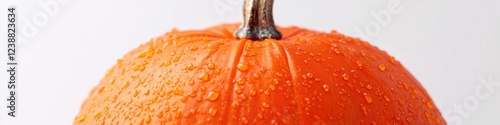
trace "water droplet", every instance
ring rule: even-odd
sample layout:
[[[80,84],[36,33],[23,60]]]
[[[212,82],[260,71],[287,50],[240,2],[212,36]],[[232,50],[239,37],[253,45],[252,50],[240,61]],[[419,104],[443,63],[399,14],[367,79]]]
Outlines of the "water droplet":
[[[433,109],[433,106],[431,102],[430,101],[426,101],[428,102],[426,103],[428,108]]]
[[[323,86],[325,92],[328,92],[329,90],[329,86],[325,84]]]
[[[400,116],[396,115],[394,115],[394,118],[398,121],[401,119]]]
[[[272,86],[271,84],[270,89],[274,91],[276,87],[273,85]]]
[[[306,43],[307,41],[304,39],[299,37],[298,40],[298,41],[302,43]]]
[[[437,123],[441,123],[441,121],[439,117],[435,117],[436,124]]]
[[[316,78],[315,77],[314,81],[318,82],[322,80],[320,78]]]
[[[334,50],[336,54],[340,54],[341,52],[339,49],[335,48]]]
[[[136,97],[137,96],[139,92],[136,90],[135,90],[133,94],[133,97]]]
[[[257,114],[257,115],[259,119],[263,119],[263,117],[261,113]]]
[[[257,79],[258,77],[259,79],[259,75],[257,74],[253,74],[253,77]]]
[[[381,64],[378,66],[381,71],[385,71],[386,67],[385,64]]]
[[[415,94],[418,94],[418,90],[419,89],[415,88],[413,90]]]
[[[193,91],[189,94],[189,96],[194,98],[195,96],[196,98],[196,93],[197,92]]]
[[[192,70],[196,67],[192,64],[189,64],[187,67],[188,70]]]
[[[118,96],[116,95],[114,95],[112,99],[112,103],[115,103],[117,100]]]
[[[161,49],[157,49],[156,52],[158,54],[163,52]]]
[[[265,102],[262,104],[264,108],[270,108],[270,105],[267,103]]]
[[[390,102],[390,98],[388,96],[384,95],[384,97],[385,101]]]
[[[367,107],[362,104],[361,103],[361,107],[365,116],[367,116],[368,112],[368,111]]]
[[[105,76],[109,76],[111,73],[112,75],[113,69],[111,69],[107,70],[107,72],[105,74]]]
[[[142,58],[148,56],[149,57],[153,54],[154,50],[153,48],[149,47],[148,49],[142,52],[137,55],[136,54],[136,58]]]
[[[248,118],[247,120],[244,116],[242,119],[242,120],[244,124],[248,124]]]
[[[146,123],[150,123],[151,121],[151,116],[147,116],[145,121]]]
[[[142,71],[144,71],[146,67],[145,65],[142,65],[139,70]]]
[[[308,73],[305,75],[309,78],[313,78],[314,77],[312,73]]]
[[[170,61],[166,61],[168,62],[164,62],[160,64],[160,67],[164,66],[168,66],[172,64],[172,62]]]
[[[370,90],[370,89],[374,88],[370,85],[367,85],[366,88]]]
[[[114,84],[116,80],[117,79],[113,79],[108,82],[112,85],[114,85]],[[129,81],[126,82],[129,83]]]
[[[316,55],[313,53],[308,54],[313,57]]]
[[[161,112],[158,112],[157,116],[158,118],[162,118],[163,116],[163,112],[159,111]]]
[[[138,84],[140,85],[146,82],[147,79],[141,79]]]
[[[247,99],[246,95],[243,94],[241,95],[240,96],[242,100],[246,100]]]
[[[202,98],[201,97],[197,97],[194,99],[198,102],[201,102],[202,100]]]
[[[212,69],[216,68],[214,67],[216,66],[212,63],[211,63],[207,65],[207,68]]]
[[[239,94],[243,91],[242,90],[240,87],[236,87],[235,93],[236,92],[238,94]]]
[[[425,115],[427,119],[427,123],[429,123],[430,125],[431,121],[431,116],[430,115],[426,110]]]
[[[217,113],[217,109],[212,109],[209,111],[211,116],[215,116]]]
[[[284,75],[279,72],[278,73],[277,71],[276,76],[281,77]]]
[[[411,121],[412,120],[408,117],[407,119],[406,117],[407,122],[410,123]]]
[[[255,96],[256,95],[256,91],[255,90],[251,90],[250,93],[251,96]]]
[[[181,99],[182,103],[183,102],[187,101],[188,97],[186,96],[182,96]]]
[[[288,80],[285,81],[286,85],[287,86],[292,86],[292,81]]]
[[[363,93],[365,99],[368,103],[372,103],[373,99],[372,99],[371,95],[370,95],[367,93]]]
[[[135,71],[139,70],[141,67],[141,65],[137,64],[139,65],[135,65],[133,69]]]
[[[278,79],[274,78],[273,81],[273,83],[277,85],[278,83],[279,85],[279,83]]]
[[[147,60],[143,60],[142,63],[142,65],[146,65],[150,62]]]
[[[173,62],[178,62],[180,60],[180,56],[175,56],[173,60]]]
[[[360,67],[364,66],[363,65],[361,61],[356,61],[357,65]]]
[[[307,104],[311,104],[311,102],[309,98],[305,98],[304,100],[305,100]]]
[[[80,115],[74,119],[78,122],[83,122],[85,120],[86,116],[87,115],[83,114],[81,115]]]
[[[390,57],[390,61],[391,63],[395,63],[396,62],[394,57]]]
[[[343,79],[347,81],[349,78],[350,77],[346,74],[344,74],[342,75]]]
[[[105,86],[101,86],[98,88],[98,92],[99,94],[103,92],[105,88]]]
[[[188,48],[190,49],[188,50],[194,51],[198,49],[198,47],[196,46],[192,46]]]
[[[180,95],[180,91],[177,87],[174,91],[175,96],[176,95]]]
[[[167,105],[164,110],[166,111],[164,112],[169,112],[171,108],[169,108],[171,107]]]
[[[100,119],[101,118],[103,113],[101,111],[99,112],[98,113],[94,115],[94,119]]]
[[[207,96],[207,99],[211,101],[215,101],[217,98],[218,100],[219,94],[218,92],[209,92]]]
[[[249,68],[250,67],[246,64],[241,64],[241,63],[237,65],[238,70],[242,71],[243,72],[248,70]]]
[[[361,54],[364,58],[366,55],[365,51],[361,51]]]
[[[200,74],[198,78],[204,81],[208,81],[209,77],[209,74],[207,73],[204,73]]]
[[[236,83],[239,85],[241,85],[245,83],[247,81],[245,79],[239,78],[240,79],[236,80]]]
[[[355,52],[355,49],[351,48],[349,48],[347,49],[351,52]]]

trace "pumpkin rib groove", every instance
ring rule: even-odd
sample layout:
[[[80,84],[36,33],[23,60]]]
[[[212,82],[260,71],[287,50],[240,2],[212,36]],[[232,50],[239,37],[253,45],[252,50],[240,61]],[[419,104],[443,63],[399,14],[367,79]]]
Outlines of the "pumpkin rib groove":
[[[295,97],[299,94],[295,94],[298,90],[297,85],[295,85],[297,76],[296,71],[294,67],[295,67],[295,65],[290,57],[291,56],[289,52],[288,48],[280,44],[285,44],[283,43],[279,43],[280,48],[285,52],[286,60],[287,58],[286,62],[288,65],[290,74],[292,79],[291,78],[291,82],[293,86],[293,94],[290,95],[297,95],[295,96],[290,96],[294,98],[293,100],[296,100],[294,101],[299,102],[298,97]],[[296,109],[296,113],[295,114],[297,115],[296,120],[298,121],[302,121],[300,116],[302,115],[301,105],[298,104],[300,103],[297,103]],[[288,41],[283,41],[286,42]]]
[[[245,40],[238,40],[240,41],[235,41],[237,45],[235,57],[230,70],[231,70],[230,76],[228,81],[227,82],[229,83],[226,91],[226,104],[223,115],[225,117],[222,117],[222,121],[226,121],[226,123],[231,115],[227,115],[230,111],[231,107],[230,107],[233,101],[234,86],[233,80],[236,76],[236,74],[238,70],[237,66],[240,61],[241,61],[241,57],[243,54],[244,48],[247,41]]]

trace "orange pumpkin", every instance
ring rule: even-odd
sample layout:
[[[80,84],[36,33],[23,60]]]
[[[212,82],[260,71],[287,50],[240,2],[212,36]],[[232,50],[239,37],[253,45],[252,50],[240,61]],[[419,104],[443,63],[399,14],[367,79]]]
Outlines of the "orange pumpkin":
[[[190,124],[446,124],[430,97],[415,78],[394,58],[366,42],[340,34],[334,31],[327,33],[313,31],[296,27],[275,28],[272,18],[272,0],[246,0],[245,21],[239,31],[237,24],[220,25],[204,30],[180,31],[174,30],[152,40],[128,53],[109,70],[98,86],[93,89],[88,98],[83,104],[80,112],[74,120],[74,124]],[[234,31],[238,37],[233,36]]]

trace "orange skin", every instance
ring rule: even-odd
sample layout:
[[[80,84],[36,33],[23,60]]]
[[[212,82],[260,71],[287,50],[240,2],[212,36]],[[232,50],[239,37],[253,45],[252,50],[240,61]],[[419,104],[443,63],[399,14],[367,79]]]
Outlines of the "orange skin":
[[[293,27],[284,28],[278,27],[284,37],[280,40],[268,39],[260,41],[240,40],[233,37],[233,32],[238,28],[239,24],[226,24],[204,30],[186,31],[174,30],[152,40],[128,53],[109,70],[98,86],[92,90],[75,119],[74,124],[121,124],[125,125],[158,124],[353,124],[446,124],[432,100],[416,79],[397,61],[385,52],[363,41],[334,32],[324,33]]]

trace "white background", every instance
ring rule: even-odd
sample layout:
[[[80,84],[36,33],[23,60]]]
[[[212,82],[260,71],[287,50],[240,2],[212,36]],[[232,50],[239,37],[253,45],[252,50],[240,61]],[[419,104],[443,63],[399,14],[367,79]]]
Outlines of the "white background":
[[[176,27],[181,30],[192,29],[201,29],[222,23],[242,21],[242,0],[178,0],[141,2],[137,0],[22,0],[2,0],[0,7],[0,27],[2,43],[0,47],[2,67],[6,67],[6,20],[7,5],[17,5],[20,38],[24,38],[18,52],[20,62],[19,73],[17,118],[7,117],[7,74],[5,70],[1,70],[0,98],[1,96],[0,125],[70,125],[92,87],[96,85],[104,75],[105,71],[127,52],[141,44]],[[276,0],[274,9],[275,21],[278,25],[285,26],[294,25],[310,29],[328,32],[334,29],[342,33],[364,39],[393,55],[421,82],[450,124],[456,124],[458,120],[466,124],[500,124],[500,1],[496,0],[360,0],[322,0]],[[388,12],[387,4],[394,1],[400,3],[401,13],[391,13],[391,18],[385,27],[370,13]],[[367,31],[379,31],[369,36],[362,36],[356,32],[356,28],[364,32],[367,25],[372,28]],[[497,85],[490,91],[486,90],[481,81]],[[480,99],[475,92],[476,88],[488,96]],[[454,112],[454,106],[460,106],[465,115]],[[44,3],[56,3],[46,11]],[[26,27],[33,23],[31,29],[37,32],[29,32]],[[223,10],[217,11],[218,7]]]

